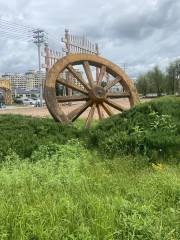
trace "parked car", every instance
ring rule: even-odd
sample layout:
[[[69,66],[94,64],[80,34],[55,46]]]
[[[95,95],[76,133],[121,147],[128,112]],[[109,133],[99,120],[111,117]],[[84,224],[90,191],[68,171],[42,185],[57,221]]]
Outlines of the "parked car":
[[[15,98],[14,101],[16,104],[23,104],[23,99],[21,98]]]
[[[30,99],[29,98],[30,102],[31,105],[35,105],[37,100],[38,99]]]
[[[30,105],[31,101],[28,99],[23,99],[22,102],[24,105]]]
[[[26,105],[35,105],[36,104],[36,100],[30,99],[26,98],[28,99],[23,99],[23,104]]]
[[[5,108],[6,108],[6,105],[4,103],[0,102],[0,109]]]

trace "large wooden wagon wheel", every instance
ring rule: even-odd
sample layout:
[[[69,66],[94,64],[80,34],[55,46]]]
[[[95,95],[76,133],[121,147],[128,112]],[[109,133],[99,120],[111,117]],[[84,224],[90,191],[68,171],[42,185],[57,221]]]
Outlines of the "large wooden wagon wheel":
[[[113,116],[113,108],[121,112],[127,109],[121,104],[114,101],[114,99],[123,98],[128,98],[131,107],[138,103],[139,99],[136,89],[133,83],[121,68],[109,61],[101,57],[90,54],[72,54],[62,58],[56,63],[53,66],[49,72],[45,85],[45,98],[48,109],[55,120],[64,123],[69,123],[75,120],[89,108],[90,108],[85,126],[89,127],[93,119],[95,111],[97,112],[100,120],[104,118],[104,113],[109,116]],[[72,89],[73,93],[71,96],[56,96],[56,89],[57,83],[67,88]],[[78,102],[82,104],[75,109],[66,115],[62,109],[62,103],[67,103],[69,102]],[[111,89],[117,84],[121,84],[123,91],[119,92],[112,92]],[[68,80],[63,77],[63,73],[68,72],[76,81]],[[103,80],[107,74],[112,77],[109,82]],[[91,68],[98,70],[95,75]],[[77,67],[82,70],[81,72],[77,71]]]

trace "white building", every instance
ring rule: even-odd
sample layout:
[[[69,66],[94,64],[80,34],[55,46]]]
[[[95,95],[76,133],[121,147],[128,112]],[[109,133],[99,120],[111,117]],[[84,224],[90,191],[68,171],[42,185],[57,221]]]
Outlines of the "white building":
[[[40,88],[40,81],[41,77],[44,83],[46,77],[45,72],[41,72],[41,76],[40,73],[38,71],[32,70],[30,70],[25,73],[26,74],[12,73],[7,73],[3,75],[2,76],[3,80],[4,79],[10,80],[12,88],[13,92],[14,91],[17,89],[29,90],[36,89]]]
[[[2,75],[2,78],[10,81],[12,87],[12,91],[13,90],[17,88],[20,88],[25,90],[26,88],[26,78],[24,74],[14,73],[16,74],[9,73],[5,73],[7,74]]]
[[[46,76],[45,72],[41,72],[41,76],[40,74],[40,72],[39,71],[31,70],[25,73],[26,79],[26,90],[28,90],[40,88],[40,80],[42,79],[43,80],[43,84],[44,83]],[[39,78],[41,77],[41,79]]]
[[[39,83],[37,79],[35,78],[36,72],[32,70],[29,71],[25,73],[26,81],[26,90],[30,90],[36,88],[37,88],[39,87]]]

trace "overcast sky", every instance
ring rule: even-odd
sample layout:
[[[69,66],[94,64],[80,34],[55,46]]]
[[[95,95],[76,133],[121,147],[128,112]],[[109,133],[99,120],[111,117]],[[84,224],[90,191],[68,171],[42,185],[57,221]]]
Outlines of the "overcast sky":
[[[61,38],[66,27],[74,34],[84,34],[93,41],[99,43],[100,47],[101,55],[109,59],[118,64],[127,63],[129,67],[128,71],[131,77],[135,77],[156,65],[160,66],[164,69],[169,62],[174,60],[180,56],[180,0],[149,0],[147,1],[141,0],[84,0],[9,0],[0,0],[0,18],[3,19],[34,27],[40,27],[46,30],[57,38]],[[37,68],[37,54],[36,47],[30,42],[15,40],[8,40],[1,31],[0,34],[0,73],[7,72],[23,72],[29,69]]]

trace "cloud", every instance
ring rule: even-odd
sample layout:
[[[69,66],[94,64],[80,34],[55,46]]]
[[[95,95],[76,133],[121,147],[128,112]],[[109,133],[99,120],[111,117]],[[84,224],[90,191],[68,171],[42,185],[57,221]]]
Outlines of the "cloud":
[[[167,63],[179,56],[179,41],[180,32],[179,28],[180,20],[180,4],[179,0],[151,0],[147,1],[141,0],[110,0],[112,1],[96,0],[87,1],[81,0],[50,0],[28,0],[30,1],[23,0],[4,2],[4,0],[0,0],[0,17],[27,25],[44,28],[54,37],[57,45],[61,48],[60,39],[64,33],[64,28],[69,28],[74,34],[86,34],[90,39],[99,43],[102,55],[118,64],[125,62],[129,65],[129,72],[131,77],[138,76],[141,72],[145,71],[158,64],[164,69]],[[0,65],[0,72],[11,71],[25,71],[36,66],[37,54],[35,46],[31,43],[13,42],[1,40],[0,34],[0,45],[1,43],[0,54],[1,58]]]
[[[169,0],[160,1],[149,1],[146,3],[140,0],[133,4],[132,5],[132,1],[126,1],[126,4],[121,4],[122,1],[117,1],[117,4],[114,5],[114,7],[104,9],[99,17],[99,23],[97,25],[98,17],[95,22],[92,22],[84,26],[84,31],[86,28],[89,34],[92,33],[94,37],[100,38],[100,37],[104,38],[105,37],[109,39],[115,38],[119,39],[127,39],[131,41],[142,40],[150,36],[158,30],[163,29],[167,29],[171,26],[177,25],[179,21],[179,12],[180,4],[178,0],[173,1]]]

